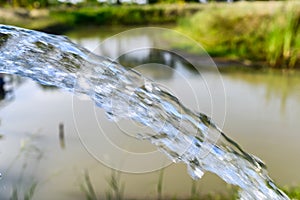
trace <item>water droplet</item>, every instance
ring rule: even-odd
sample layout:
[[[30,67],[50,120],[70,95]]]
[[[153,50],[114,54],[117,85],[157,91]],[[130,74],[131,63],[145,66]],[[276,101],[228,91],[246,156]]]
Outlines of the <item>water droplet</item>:
[[[153,86],[151,82],[147,81],[145,81],[145,87],[147,91],[152,92],[153,88]]]

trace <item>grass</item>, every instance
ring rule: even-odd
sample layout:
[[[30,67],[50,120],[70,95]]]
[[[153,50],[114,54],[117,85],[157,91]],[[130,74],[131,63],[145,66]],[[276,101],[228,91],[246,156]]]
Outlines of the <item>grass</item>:
[[[277,68],[290,68],[300,67],[300,2],[296,1],[289,1],[285,2],[242,2],[231,4],[210,4],[191,18],[187,18],[180,20],[178,30],[188,35],[201,43],[211,56],[219,56],[236,59],[248,59],[254,61],[262,61],[270,67]]]
[[[125,184],[120,181],[121,176],[121,172],[116,172],[118,171],[113,170],[110,177],[107,180],[108,186],[109,184],[109,189],[106,193],[106,199],[111,200],[120,200],[124,199],[123,197],[125,186]]]
[[[237,187],[229,186],[228,189],[228,193],[224,194],[213,193],[205,195],[200,194],[197,188],[197,181],[193,181],[191,188],[191,193],[190,197],[182,198],[177,198],[176,196],[170,197],[163,196],[162,193],[163,182],[164,170],[159,171],[159,176],[157,186],[157,192],[158,194],[157,199],[171,200],[231,200],[239,198],[238,189]],[[120,181],[121,172],[112,171],[111,176],[107,180],[109,188],[106,193],[105,199],[112,200],[123,200],[121,199],[130,200],[135,200],[137,199],[123,197],[124,192],[125,184]],[[101,199],[97,197],[97,196],[89,175],[87,171],[84,174],[84,179],[81,185],[81,189],[83,192],[86,200],[94,200]],[[300,199],[300,187],[284,187],[283,190],[291,199]],[[17,197],[17,193],[14,193],[11,199],[14,199],[14,197]],[[35,185],[32,186],[34,193]],[[30,190],[29,193],[30,195]]]
[[[200,42],[212,57],[223,57],[227,59],[234,59],[248,61],[255,63],[263,64],[268,67],[275,68],[283,68],[287,69],[300,68],[300,1],[290,1],[246,2],[239,2],[230,4],[224,3],[210,3],[205,5],[194,3],[159,4],[145,5],[123,5],[73,6],[54,7],[42,10],[15,10],[0,9],[0,23],[10,24],[32,29],[42,30],[48,32],[61,34],[68,30],[79,26],[98,25],[160,25],[178,22],[178,30]],[[185,44],[178,44],[181,48],[188,51],[194,50]],[[11,17],[10,13],[14,13]]]
[[[113,170],[109,178],[107,178],[107,181],[109,188],[106,192],[105,197],[105,199],[110,200],[120,200],[124,199],[123,197],[125,185],[120,181],[121,175],[121,173],[114,170]],[[96,200],[101,199],[97,197],[94,187],[92,183],[89,175],[87,171],[85,171],[84,175],[84,179],[80,186],[81,190],[82,191],[84,195],[86,200]]]
[[[14,160],[9,164],[8,168],[4,174],[8,174],[11,169],[12,171],[14,167],[20,167],[19,175],[15,174],[17,176],[17,180],[12,187],[12,192],[9,198],[11,200],[19,200],[17,199],[29,200],[34,199],[34,195],[37,189],[39,182],[35,180],[33,173],[27,179],[24,174],[32,173],[29,168],[29,166],[33,167],[37,167],[40,161],[43,157],[43,151],[38,145],[35,139],[39,137],[39,132],[35,133],[28,134],[28,138],[22,140],[20,149]]]
[[[30,189],[29,187],[28,191],[26,191],[23,198],[22,199],[27,200],[29,200],[33,199],[34,194],[37,186],[37,184],[35,181],[32,185],[31,183]],[[10,200],[17,200],[21,199],[21,198],[19,198],[20,195],[18,194],[23,192],[18,192],[18,188],[16,187],[14,187],[12,193],[11,198],[10,196]],[[21,197],[22,196],[24,195],[21,195]]]
[[[294,187],[284,188],[283,190],[291,199],[295,199],[299,200],[300,198],[300,187],[298,186],[299,187]]]
[[[162,199],[162,195],[163,181],[164,173],[164,169],[161,169],[159,173],[159,176],[157,186],[157,199],[160,200]]]
[[[175,23],[181,17],[187,17],[192,15],[202,9],[203,5],[195,3],[191,4],[178,3],[176,4],[162,4],[140,5],[106,5],[74,7],[54,7],[47,9],[35,10],[13,9],[12,8],[0,9],[0,23],[20,26],[25,28],[41,30],[54,33],[62,33],[67,29],[77,28],[77,26],[98,25],[145,25],[164,24]],[[19,15],[23,12],[22,16]]]
[[[55,17],[59,16],[64,17],[68,17],[74,24],[78,25],[82,24],[105,25],[137,25],[156,24],[175,23],[179,16],[189,16],[200,10],[201,5],[195,4],[179,4],[175,5],[163,4],[157,5],[133,5],[111,6],[105,5],[97,7],[88,7],[57,10],[54,10],[50,13]]]
[[[97,196],[95,192],[94,188],[91,182],[90,177],[87,171],[85,171],[84,176],[84,180],[82,184],[80,185],[81,189],[84,194],[86,200],[97,200]]]
[[[282,14],[278,13],[275,15],[278,24],[272,23],[269,32],[269,38],[266,45],[267,47],[267,59],[272,67],[281,66],[285,66],[289,68],[293,68],[299,60],[300,48],[300,11],[297,11],[297,9],[300,9],[300,6],[293,7],[293,5],[288,5],[291,7],[287,7],[287,11],[286,15],[282,16]]]

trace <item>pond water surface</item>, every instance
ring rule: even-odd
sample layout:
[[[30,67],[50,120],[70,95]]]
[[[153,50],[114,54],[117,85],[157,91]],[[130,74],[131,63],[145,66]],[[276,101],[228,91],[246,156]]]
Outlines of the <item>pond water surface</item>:
[[[123,172],[118,174],[118,183],[124,187],[124,198],[157,198],[159,180],[162,176],[162,195],[169,197],[190,197],[193,183],[183,164],[171,164],[163,170],[151,170],[153,165],[158,169],[167,163],[167,159],[151,145],[144,141],[137,140],[130,133],[140,131],[138,125],[122,121],[115,123],[109,121],[102,110],[95,108],[94,104],[87,100],[75,97],[69,93],[50,87],[42,86],[30,80],[1,75],[0,79],[5,81],[4,89],[1,93],[0,112],[0,171],[2,175],[0,182],[0,199],[8,199],[17,193],[22,197],[36,184],[33,199],[84,199],[85,172],[89,174],[91,182],[99,199],[113,190],[110,183],[114,171],[104,163],[95,159],[93,152],[103,153],[108,159],[112,158],[118,160],[118,164],[145,169],[146,173],[129,173]],[[141,32],[123,37],[113,37],[100,46],[103,40],[121,31],[122,29],[108,28],[102,29],[92,28],[71,32],[67,34],[75,42],[99,54],[115,58],[119,57],[121,64],[131,67],[161,84],[164,88],[174,94],[188,107],[209,114],[214,113],[214,119],[226,133],[248,151],[259,157],[266,162],[271,177],[281,186],[300,185],[300,122],[300,73],[260,72],[238,72],[222,73],[223,88],[216,85],[213,91],[208,91],[206,83],[218,82],[220,76],[208,70],[201,70],[201,76],[183,59],[167,51],[151,49],[140,49],[122,55],[124,48],[163,42],[154,35]],[[197,182],[197,192],[204,194],[212,192],[227,192],[227,187],[223,181],[213,175],[207,174]],[[127,157],[128,152],[142,155],[155,151],[154,158],[143,161]],[[100,131],[105,132],[105,138],[99,134]],[[112,144],[107,146],[107,140]]]

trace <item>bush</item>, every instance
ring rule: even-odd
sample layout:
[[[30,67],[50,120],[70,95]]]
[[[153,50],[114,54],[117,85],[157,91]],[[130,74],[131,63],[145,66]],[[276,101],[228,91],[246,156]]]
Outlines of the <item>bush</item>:
[[[257,61],[265,61],[270,67],[285,68],[292,68],[300,64],[300,38],[299,34],[300,12],[300,2],[292,1],[286,2],[243,2],[231,4],[215,4],[209,5],[204,9],[189,19],[184,19],[179,22],[179,30],[189,35],[201,43],[212,56],[225,56],[235,58],[251,59]]]
[[[159,4],[157,5],[123,5],[119,6],[105,5],[94,7],[90,7],[74,8],[58,10],[52,10],[52,16],[55,16],[57,18],[63,18],[65,17],[73,23],[77,25],[83,24],[104,25],[127,25],[154,24],[175,23],[180,16],[188,16],[200,10],[202,5],[196,4],[187,5],[181,4],[177,4],[173,5],[169,4]]]

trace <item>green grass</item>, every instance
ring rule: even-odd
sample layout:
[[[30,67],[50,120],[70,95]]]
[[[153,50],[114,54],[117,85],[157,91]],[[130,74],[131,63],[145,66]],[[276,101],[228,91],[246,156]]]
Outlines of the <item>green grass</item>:
[[[159,176],[157,186],[157,200],[161,200],[162,198],[163,183],[164,173],[164,169],[161,169],[159,173]]]
[[[300,1],[269,1],[267,2],[241,2],[229,4],[225,3],[193,4],[178,3],[174,4],[132,5],[108,5],[68,7],[53,7],[48,10],[41,10],[41,16],[32,17],[31,14],[34,10],[29,11],[28,17],[21,17],[16,14],[12,17],[8,18],[1,14],[0,9],[0,23],[17,25],[22,27],[60,34],[69,29],[76,28],[79,26],[98,25],[160,25],[178,22],[178,30],[191,37],[202,44],[211,56],[216,57],[222,57],[230,59],[247,60],[257,63],[264,63],[266,67],[291,69],[300,67]],[[177,44],[186,51],[191,51],[194,49],[181,43]],[[11,9],[9,12],[22,12]]]
[[[90,177],[87,171],[85,171],[84,176],[84,180],[82,184],[80,185],[81,189],[84,194],[86,200],[97,200],[97,196],[95,192],[94,188],[90,179]]]
[[[300,187],[298,186],[299,187],[294,187],[284,188],[283,190],[291,199],[295,199],[299,200],[300,198]]]
[[[124,199],[123,194],[124,194],[125,184],[121,182],[121,172],[113,170],[110,177],[107,180],[107,182],[109,186],[109,190],[107,190],[106,195],[106,199],[109,200],[120,200]]]
[[[299,60],[300,48],[300,11],[296,9],[300,9],[300,6],[293,7],[293,5],[288,5],[286,13],[283,17],[280,13],[275,14],[277,25],[274,21],[270,26],[268,37],[269,36],[266,42],[267,49],[266,51],[267,55],[267,59],[272,67],[281,66],[285,66],[289,68],[293,68]]]
[[[180,20],[178,30],[190,36],[202,44],[211,56],[219,56],[236,59],[248,59],[254,61],[264,61],[269,67],[278,68],[294,68],[300,65],[300,2],[296,1],[288,1],[286,2],[242,2],[231,4],[209,4],[201,11],[196,14],[191,18],[185,18]]]
[[[52,10],[51,15],[54,17],[59,17],[59,16],[63,18],[67,17],[69,22],[78,25],[86,24],[99,25],[137,25],[158,24],[175,23],[180,16],[189,16],[200,10],[202,6],[198,4],[160,4],[158,5],[125,5],[119,6],[105,5],[94,7],[88,7],[64,9],[58,9]]]
[[[52,7],[47,9],[37,10],[29,10],[8,8],[0,10],[0,23],[9,24],[31,29],[43,30],[55,33],[62,33],[67,29],[77,28],[78,26],[97,25],[157,25],[175,23],[181,17],[187,17],[192,15],[202,9],[203,5],[194,3],[195,4],[188,4],[179,3],[175,4],[132,5],[104,5],[75,7]],[[33,12],[42,14],[32,17]],[[25,13],[24,16],[20,17],[19,13]]]
[[[171,200],[228,200],[239,199],[238,188],[234,186],[228,186],[228,191],[225,193],[212,193],[204,195],[200,193],[197,187],[197,181],[193,181],[191,188],[191,193],[190,197],[182,198],[163,196],[162,193],[163,182],[164,170],[160,170],[159,174],[157,186],[157,190],[158,194],[157,199]],[[109,186],[104,199],[123,200],[121,199],[130,200],[137,200],[133,198],[128,198],[124,197],[125,183],[120,181],[121,172],[112,171],[111,175],[107,180],[108,186]],[[86,200],[94,200],[101,199],[96,196],[95,188],[92,184],[90,177],[86,171],[84,177],[83,183],[81,183],[81,189],[84,195]],[[300,199],[300,187],[286,187],[282,190],[292,199]],[[18,192],[14,191],[11,199],[17,199],[17,193]],[[34,193],[35,186],[34,184],[30,190],[29,189],[29,194]]]

